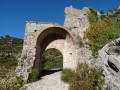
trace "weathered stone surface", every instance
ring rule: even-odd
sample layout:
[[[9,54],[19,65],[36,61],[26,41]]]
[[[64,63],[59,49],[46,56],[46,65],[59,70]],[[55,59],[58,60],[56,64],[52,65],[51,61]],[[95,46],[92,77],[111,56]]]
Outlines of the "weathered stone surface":
[[[109,88],[109,90],[120,90],[120,43],[119,45],[120,41],[120,38],[118,38],[118,39],[112,42],[107,44],[99,51],[97,60],[96,61],[96,67],[99,68],[103,68],[104,72],[103,70],[103,73],[105,77],[105,83],[103,89],[104,90],[106,90],[106,88]]]
[[[89,8],[85,7],[81,10],[78,10],[74,8],[72,6],[70,7],[66,7],[65,10],[65,19],[64,26],[68,28],[70,29],[68,30],[71,30],[75,36],[80,36],[82,39],[84,36],[84,32],[89,26],[88,18],[87,17],[87,13],[90,12]]]

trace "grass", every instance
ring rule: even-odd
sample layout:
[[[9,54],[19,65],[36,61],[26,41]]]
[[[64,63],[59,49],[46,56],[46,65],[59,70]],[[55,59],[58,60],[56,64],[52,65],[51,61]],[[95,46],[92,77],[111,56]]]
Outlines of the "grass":
[[[37,69],[33,68],[30,74],[29,75],[28,82],[35,82],[35,81],[39,80],[39,71],[38,73]]]
[[[67,82],[65,83],[70,83],[74,75],[74,72],[70,69],[64,69],[62,72],[61,77],[62,81]]]

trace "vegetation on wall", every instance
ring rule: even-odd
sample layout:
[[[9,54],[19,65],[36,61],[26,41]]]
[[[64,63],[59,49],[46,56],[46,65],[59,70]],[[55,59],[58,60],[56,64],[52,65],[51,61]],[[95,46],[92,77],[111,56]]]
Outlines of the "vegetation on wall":
[[[91,46],[91,49],[93,53],[94,54],[92,55],[96,57],[98,50],[100,50],[104,45],[117,38],[120,36],[120,21],[117,20],[113,18],[106,18],[108,19],[101,20],[95,23],[90,25],[90,26],[85,33],[85,37],[88,38],[90,46]]]
[[[95,9],[91,8],[89,8],[90,11],[87,16],[88,18],[88,22],[89,20],[90,24],[94,23],[98,21],[97,11]]]
[[[101,69],[99,70],[92,67],[90,67],[86,64],[79,64],[77,67],[76,71],[71,71],[73,70],[67,69],[63,70],[61,77],[61,78],[64,82],[68,82],[70,85],[69,90],[101,90],[102,86],[104,82],[104,78],[102,74],[103,70]]]

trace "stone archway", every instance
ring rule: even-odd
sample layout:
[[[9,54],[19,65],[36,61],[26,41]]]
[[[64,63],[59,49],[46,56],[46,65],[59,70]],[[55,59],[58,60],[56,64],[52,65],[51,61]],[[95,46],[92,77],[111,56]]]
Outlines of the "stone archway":
[[[27,80],[29,76],[29,72],[30,73],[32,68],[36,68],[39,72],[40,74],[41,70],[41,56],[43,52],[47,49],[52,48],[58,49],[62,53],[63,57],[63,68],[72,68],[72,69],[76,67],[77,65],[77,56],[75,49],[76,51],[76,39],[72,33],[68,30],[63,27],[53,23],[47,23],[31,22],[27,22],[26,27],[24,42],[22,54],[20,59],[19,60],[18,66],[16,70],[18,76],[22,76],[25,79],[23,80]]]
[[[42,67],[41,63],[42,65],[41,61],[42,63],[41,57],[43,53],[46,49],[53,48],[57,49],[62,53],[63,57],[63,62],[64,60],[63,64],[63,68],[66,67],[64,63],[68,61],[64,58],[65,55],[64,48],[66,48],[64,44],[67,36],[71,39],[69,40],[71,41],[67,42],[66,43],[69,43],[70,48],[74,43],[74,40],[72,36],[66,29],[59,27],[51,27],[46,29],[42,32],[41,32],[37,39],[36,48],[36,53],[35,58],[34,65],[33,67],[37,69],[39,72],[40,74],[41,70],[41,65]]]

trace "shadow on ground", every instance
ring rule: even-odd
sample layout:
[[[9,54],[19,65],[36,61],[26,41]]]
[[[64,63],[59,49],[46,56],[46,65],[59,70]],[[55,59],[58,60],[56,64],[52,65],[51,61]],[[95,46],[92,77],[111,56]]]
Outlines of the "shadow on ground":
[[[42,70],[41,73],[41,77],[44,76],[52,74],[63,70],[61,69],[57,69],[55,70]]]

